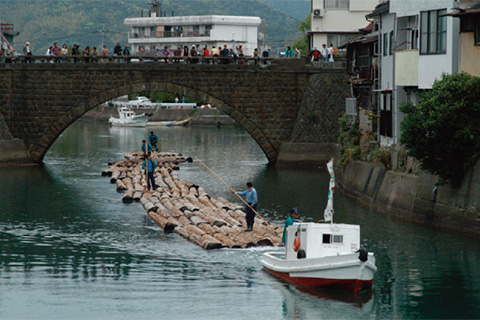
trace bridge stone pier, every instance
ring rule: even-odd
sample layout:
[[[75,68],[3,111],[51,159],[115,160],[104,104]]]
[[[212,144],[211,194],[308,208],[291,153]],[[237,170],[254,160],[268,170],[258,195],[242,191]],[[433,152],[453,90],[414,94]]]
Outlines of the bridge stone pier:
[[[277,59],[266,65],[206,64],[141,63],[31,63],[0,64],[0,164],[40,163],[58,136],[76,120],[97,105],[122,95],[143,91],[167,92],[196,99],[205,103],[209,103],[235,120],[252,136],[264,152],[270,163],[313,163],[325,160],[333,155],[337,140],[338,118],[343,112],[345,99],[348,95],[347,77],[342,63],[319,63],[315,66],[300,59]]]

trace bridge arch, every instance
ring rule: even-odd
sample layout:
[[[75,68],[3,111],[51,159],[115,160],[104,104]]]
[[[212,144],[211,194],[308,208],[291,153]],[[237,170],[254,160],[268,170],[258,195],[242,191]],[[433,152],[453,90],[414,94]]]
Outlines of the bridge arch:
[[[176,84],[160,81],[144,81],[123,85],[92,95],[85,101],[76,104],[66,112],[48,128],[38,142],[30,151],[35,162],[41,162],[51,146],[61,134],[64,131],[73,123],[87,112],[106,101],[111,100],[120,96],[142,91],[165,92],[175,94],[179,96],[186,96],[212,105],[233,119],[249,133],[257,143],[265,154],[270,163],[274,163],[278,156],[278,152],[266,136],[263,131],[244,115],[233,107],[233,106],[222,99],[204,91]]]

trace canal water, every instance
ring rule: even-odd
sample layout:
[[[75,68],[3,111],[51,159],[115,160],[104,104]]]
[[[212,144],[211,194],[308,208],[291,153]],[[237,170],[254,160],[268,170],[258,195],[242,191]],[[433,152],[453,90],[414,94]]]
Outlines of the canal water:
[[[100,175],[110,161],[121,159],[124,152],[138,150],[142,139],[147,137],[149,128],[111,128],[105,124],[77,121],[60,136],[47,154],[42,167],[0,168],[0,318],[5,319],[133,319],[395,319],[480,318],[480,248],[478,240],[399,222],[385,215],[375,214],[337,191],[335,221],[362,225],[362,244],[376,255],[378,269],[372,290],[358,295],[330,290],[309,290],[284,283],[265,273],[260,264],[262,253],[273,248],[229,249],[206,251],[173,233],[167,234],[146,218],[145,211],[139,203],[124,204],[109,179]],[[165,127],[155,129],[165,151],[181,152],[185,156],[198,157],[235,189],[243,191],[246,181],[252,181],[259,193],[259,213],[274,225],[283,225],[290,206],[298,207],[302,221],[316,221],[321,218],[326,202],[329,175],[322,169],[276,169],[267,166],[267,161],[261,150],[246,132],[238,128]],[[202,186],[214,197],[224,197],[236,202],[232,193],[198,162],[181,164],[180,177]]]

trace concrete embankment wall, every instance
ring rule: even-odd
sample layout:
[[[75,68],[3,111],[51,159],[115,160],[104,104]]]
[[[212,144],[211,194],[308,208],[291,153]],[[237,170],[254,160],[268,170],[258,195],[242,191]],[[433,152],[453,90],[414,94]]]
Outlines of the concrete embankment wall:
[[[354,161],[348,164],[344,171],[338,170],[337,175],[339,186],[348,194],[353,196],[369,206],[379,214],[390,215],[403,220],[471,235],[480,236],[480,161],[465,177],[462,185],[457,188],[447,185],[436,186],[439,177],[424,173],[415,175],[385,170],[384,166],[375,166],[366,162]]]
[[[194,109],[175,109],[143,108],[134,110],[137,114],[142,113],[153,114],[148,121],[176,121],[183,120],[191,116],[191,125],[218,125],[218,121],[222,125],[234,125],[236,121],[216,109],[202,109],[198,108]],[[93,120],[103,122],[107,122],[111,116],[118,117],[118,113],[116,107],[107,106],[88,111],[81,119]]]

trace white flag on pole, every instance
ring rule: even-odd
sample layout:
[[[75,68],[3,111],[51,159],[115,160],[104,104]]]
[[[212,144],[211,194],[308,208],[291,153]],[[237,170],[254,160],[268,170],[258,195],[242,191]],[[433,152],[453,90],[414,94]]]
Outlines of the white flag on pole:
[[[329,172],[331,177],[330,179],[329,188],[328,199],[326,208],[324,212],[324,221],[328,221],[333,222],[333,215],[334,211],[333,206],[333,194],[335,186],[335,177],[333,169],[333,159],[327,163],[327,168]]]

